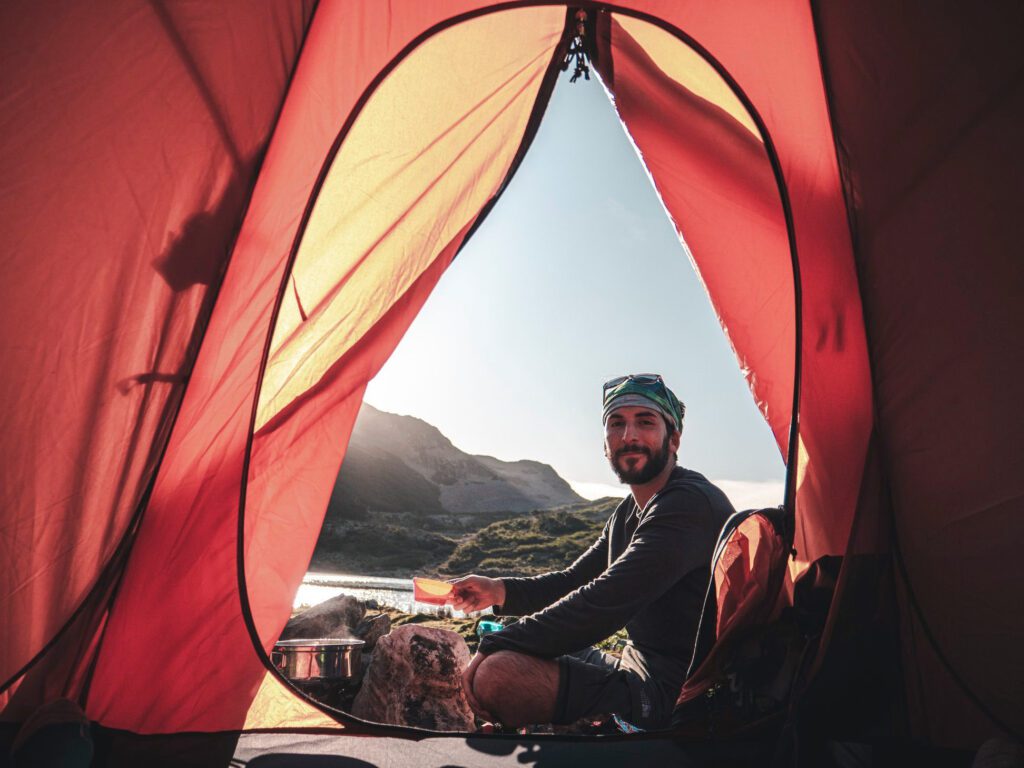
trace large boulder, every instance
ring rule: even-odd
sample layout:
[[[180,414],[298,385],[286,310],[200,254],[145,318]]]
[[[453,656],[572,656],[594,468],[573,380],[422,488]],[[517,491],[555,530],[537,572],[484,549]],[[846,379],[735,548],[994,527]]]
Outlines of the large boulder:
[[[470,660],[469,650],[462,637],[453,631],[405,624],[379,639],[361,688],[353,703],[352,715],[374,722],[419,727],[443,731],[475,731],[473,714],[461,686],[461,673]]]
[[[347,595],[338,595],[306,610],[290,619],[280,637],[282,640],[300,638],[314,639],[319,638],[351,638],[355,635],[354,631],[365,615],[365,606],[357,598]]]

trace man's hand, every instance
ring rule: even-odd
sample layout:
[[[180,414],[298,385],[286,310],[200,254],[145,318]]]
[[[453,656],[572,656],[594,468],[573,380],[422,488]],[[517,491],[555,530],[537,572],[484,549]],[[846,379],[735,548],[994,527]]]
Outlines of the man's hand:
[[[462,686],[468,702],[471,708],[476,715],[484,720],[493,721],[494,719],[479,703],[475,695],[473,688],[473,684],[477,669],[486,655],[478,652],[474,656],[469,664],[463,672],[462,677]]]
[[[453,588],[451,595],[446,602],[450,602],[455,609],[465,612],[481,610],[493,605],[502,606],[506,596],[504,583],[499,579],[494,579],[482,576],[470,575],[451,581]]]

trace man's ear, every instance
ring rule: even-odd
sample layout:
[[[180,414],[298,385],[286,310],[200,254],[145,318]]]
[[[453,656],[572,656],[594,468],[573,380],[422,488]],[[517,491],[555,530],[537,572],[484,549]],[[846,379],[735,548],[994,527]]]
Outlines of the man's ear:
[[[681,438],[681,433],[674,429],[669,441],[669,446],[672,452],[674,453],[678,452],[679,447]]]

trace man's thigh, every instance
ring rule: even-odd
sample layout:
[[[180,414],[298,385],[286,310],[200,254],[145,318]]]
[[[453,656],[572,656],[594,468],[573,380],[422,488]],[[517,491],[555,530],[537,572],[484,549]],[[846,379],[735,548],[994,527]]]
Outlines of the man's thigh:
[[[656,682],[637,673],[634,669],[621,667],[619,659],[592,648],[570,655],[559,657],[559,686],[555,706],[555,724],[570,724],[584,717],[611,714],[615,714],[632,724],[645,729],[664,727],[670,718],[671,710],[664,700],[664,695]]]
[[[553,715],[560,675],[559,667],[556,661],[505,650],[484,657],[473,676],[469,691],[472,695],[470,701],[475,711],[482,716],[496,718],[505,725],[516,726],[532,723],[551,722]]]

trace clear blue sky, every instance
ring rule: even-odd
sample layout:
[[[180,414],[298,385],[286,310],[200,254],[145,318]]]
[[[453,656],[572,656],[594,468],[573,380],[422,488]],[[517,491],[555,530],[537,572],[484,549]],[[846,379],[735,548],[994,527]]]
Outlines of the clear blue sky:
[[[596,80],[571,84],[562,76],[532,148],[501,200],[450,268],[384,369],[369,385],[366,401],[383,410],[417,416],[437,426],[459,449],[509,460],[530,458],[550,464],[574,484],[618,484],[602,453],[601,384],[615,375],[658,371],[687,405],[679,462],[717,480],[756,482],[757,502],[780,503],[784,469],[778,448],[757,409],[695,271],[603,89]],[[592,496],[600,489],[580,486]]]

